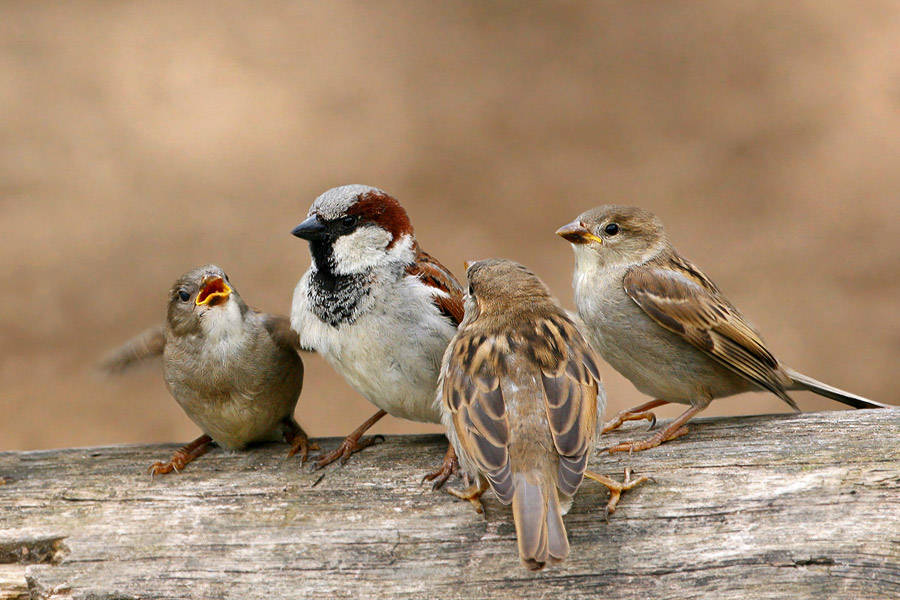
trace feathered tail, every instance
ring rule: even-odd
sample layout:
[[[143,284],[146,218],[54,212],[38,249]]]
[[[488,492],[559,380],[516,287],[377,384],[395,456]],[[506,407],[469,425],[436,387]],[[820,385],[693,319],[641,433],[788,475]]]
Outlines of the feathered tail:
[[[514,492],[512,502],[512,508],[520,557],[524,565],[530,570],[541,570],[548,561],[559,562],[569,555],[569,547],[558,495],[555,484],[541,484],[530,481],[522,474],[515,474],[514,479]]]
[[[793,385],[788,389],[795,390],[802,390],[811,391],[822,396],[832,399],[857,409],[878,408],[896,408],[893,406],[880,403],[868,399],[836,388],[790,369],[785,369],[791,380]]]

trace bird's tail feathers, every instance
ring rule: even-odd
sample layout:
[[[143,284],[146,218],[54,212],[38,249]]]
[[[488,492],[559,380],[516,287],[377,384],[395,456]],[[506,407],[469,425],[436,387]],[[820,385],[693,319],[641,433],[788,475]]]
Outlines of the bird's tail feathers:
[[[857,409],[874,408],[896,408],[890,405],[880,403],[836,388],[802,374],[791,369],[785,369],[791,380],[792,384],[789,389],[794,390],[802,390],[811,391],[822,396],[832,399]]]
[[[512,508],[520,557],[524,565],[530,570],[541,570],[548,561],[557,562],[567,558],[569,551],[569,546],[558,495],[555,484],[538,483],[523,474],[515,474],[514,479],[514,490]]]

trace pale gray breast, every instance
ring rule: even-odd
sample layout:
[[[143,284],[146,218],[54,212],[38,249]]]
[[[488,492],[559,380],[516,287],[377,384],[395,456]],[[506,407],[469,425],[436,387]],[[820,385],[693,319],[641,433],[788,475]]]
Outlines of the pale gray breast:
[[[652,397],[685,404],[705,404],[710,398],[729,395],[750,389],[748,383],[678,335],[665,329],[649,317],[626,293],[622,284],[623,270],[621,275],[615,274],[583,279],[575,293],[579,314],[585,322],[589,341],[608,364],[632,382],[639,391]]]

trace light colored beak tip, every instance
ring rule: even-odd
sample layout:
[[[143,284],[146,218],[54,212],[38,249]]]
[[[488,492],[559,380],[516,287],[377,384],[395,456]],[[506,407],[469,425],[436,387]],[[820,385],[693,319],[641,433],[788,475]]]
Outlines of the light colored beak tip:
[[[576,244],[585,244],[591,241],[602,243],[602,240],[593,235],[579,221],[574,221],[556,230],[556,234],[571,243]]]
[[[477,261],[471,260],[468,260],[464,261],[464,269],[467,271]]]

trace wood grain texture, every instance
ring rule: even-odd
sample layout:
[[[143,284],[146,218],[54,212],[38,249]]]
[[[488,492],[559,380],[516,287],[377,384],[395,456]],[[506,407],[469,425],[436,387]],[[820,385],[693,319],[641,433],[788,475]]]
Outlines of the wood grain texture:
[[[447,443],[440,436],[397,436],[356,456],[345,467],[312,474],[295,459],[285,459],[286,445],[266,445],[233,455],[216,448],[180,473],[150,478],[144,471],[151,462],[168,457],[178,446],[129,446],[0,454],[0,598],[420,598],[615,598],[619,599],[752,598],[900,598],[900,412],[873,410],[691,421],[691,435],[637,455],[593,455],[590,468],[620,479],[625,465],[655,480],[626,494],[608,523],[602,519],[607,490],[586,480],[565,520],[573,552],[568,562],[533,575],[518,562],[510,511],[486,497],[486,520],[464,503],[420,483],[421,476],[441,459]],[[609,444],[641,430],[626,424],[626,432],[608,436]],[[318,440],[329,450],[338,440]]]

